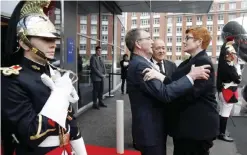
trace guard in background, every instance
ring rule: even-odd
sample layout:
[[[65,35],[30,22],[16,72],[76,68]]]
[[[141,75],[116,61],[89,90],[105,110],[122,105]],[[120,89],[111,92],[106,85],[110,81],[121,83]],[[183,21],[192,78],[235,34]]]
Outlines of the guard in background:
[[[219,59],[217,75],[217,89],[219,93],[220,107],[220,113],[219,111],[220,119],[220,135],[217,137],[221,140],[223,140],[229,142],[233,142],[233,139],[229,136],[225,134],[227,123],[227,121],[231,113],[234,104],[238,102],[238,85],[241,81],[240,71],[240,67],[241,66],[237,65],[237,61],[236,52],[233,46],[233,38],[229,37],[231,38],[227,38],[228,42],[224,43],[222,47],[221,46],[221,51]]]
[[[87,155],[85,145],[75,119],[73,116],[74,112],[70,103],[78,102],[78,96],[73,86],[73,82],[76,82],[76,74],[70,71],[54,67],[49,61],[53,59],[55,54],[56,42],[60,37],[56,31],[55,27],[43,11],[43,8],[49,6],[50,0],[42,1],[32,1],[20,1],[14,10],[9,22],[9,26],[5,49],[4,64],[9,66],[1,67],[2,75],[1,80],[2,105],[1,103],[2,125],[2,140],[4,155],[12,155],[14,151],[16,155],[70,155],[74,152],[78,155]],[[70,79],[69,74],[72,74],[75,79]]]

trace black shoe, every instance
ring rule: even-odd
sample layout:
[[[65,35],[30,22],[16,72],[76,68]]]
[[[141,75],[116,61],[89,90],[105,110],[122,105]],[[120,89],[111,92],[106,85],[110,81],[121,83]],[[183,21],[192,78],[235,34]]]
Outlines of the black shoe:
[[[93,109],[95,109],[100,110],[99,106],[97,104],[93,104]]]
[[[104,104],[99,104],[100,107],[108,107]]]
[[[133,142],[132,144],[134,149],[139,151],[139,150],[136,145],[137,144]]]
[[[102,107],[108,107],[102,102],[103,101],[99,102],[99,106]]]
[[[225,135],[226,134],[220,134],[218,137],[219,140],[222,140],[228,142],[233,142],[234,141],[233,138],[230,137]]]

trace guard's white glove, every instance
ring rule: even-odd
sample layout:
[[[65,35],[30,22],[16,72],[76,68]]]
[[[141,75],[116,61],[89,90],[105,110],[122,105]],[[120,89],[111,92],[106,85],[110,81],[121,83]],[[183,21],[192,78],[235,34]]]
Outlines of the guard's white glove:
[[[69,77],[69,73],[65,73],[62,77],[58,78],[54,84],[53,80],[50,77],[45,74],[42,74],[41,77],[42,82],[46,85],[52,90],[51,93],[51,94],[41,111],[40,114],[49,118],[58,123],[61,127],[66,128],[65,125],[67,115],[67,111],[70,103],[69,101],[70,95],[72,92],[74,88],[71,80]]]
[[[241,72],[241,68],[240,64],[235,64],[235,67],[238,74],[240,77],[242,74]]]
[[[79,97],[74,87],[73,88],[73,89],[70,95],[69,100],[70,103],[76,103],[79,99]],[[53,70],[54,74],[52,77],[52,79],[56,84],[56,80],[58,80],[61,76],[60,72],[56,70]],[[52,88],[51,89],[52,91]]]
[[[143,80],[146,81],[153,79],[157,79],[161,81],[162,82],[163,82],[166,76],[161,73],[158,71],[154,69],[149,68],[145,68],[147,69],[144,69],[142,73],[145,74]]]

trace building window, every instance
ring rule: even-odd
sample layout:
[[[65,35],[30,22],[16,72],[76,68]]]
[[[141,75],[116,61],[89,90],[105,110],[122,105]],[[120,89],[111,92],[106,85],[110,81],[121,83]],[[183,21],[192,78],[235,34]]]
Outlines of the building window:
[[[91,32],[96,31],[97,31],[97,26],[92,25],[91,28]]]
[[[236,14],[228,14],[228,20],[232,20],[236,18]]]
[[[176,30],[177,30],[176,33],[182,33],[182,27],[177,27]]]
[[[192,27],[193,26],[186,26],[186,30]]]
[[[212,32],[213,30],[213,29],[212,25],[208,25],[210,26],[207,26],[208,31]]]
[[[154,33],[159,33],[159,28],[154,28]]]
[[[108,21],[108,16],[106,15],[102,15],[102,21]]]
[[[154,41],[155,40],[159,39],[159,37],[154,37]]]
[[[80,39],[80,41],[86,41],[86,37],[81,36]]]
[[[149,25],[149,19],[142,19],[141,21],[141,25]]]
[[[91,15],[91,21],[97,21],[97,15]]]
[[[86,31],[87,29],[87,25],[80,25],[80,30],[82,31]]]
[[[91,44],[91,50],[95,50],[96,46],[96,44]]]
[[[168,55],[170,56],[167,56],[167,60],[172,60],[172,56]]]
[[[97,39],[97,35],[91,35],[91,37],[94,41],[95,40]]]
[[[56,20],[60,20],[60,14],[58,15],[56,15]]]
[[[124,38],[126,37],[122,36],[121,38],[121,42],[124,42]]]
[[[170,17],[167,18],[167,23],[172,23],[172,18]]]
[[[176,56],[176,60],[182,60],[181,56]]]
[[[132,15],[133,17],[137,15],[136,14],[135,12],[132,12]]]
[[[84,44],[80,44],[80,50],[86,50],[86,45]]]
[[[207,21],[212,21],[213,19],[212,15],[208,15],[207,17]]]
[[[221,48],[221,46],[217,46],[217,50],[216,48],[217,52],[220,52]]]
[[[219,34],[217,37],[217,41],[222,41],[222,38]]]
[[[181,23],[182,21],[182,17],[177,17],[177,23]]]
[[[167,37],[167,41],[168,43],[172,43],[172,37]]]
[[[230,4],[229,2],[229,10],[234,9],[236,9],[236,3],[235,2],[231,2]]]
[[[172,47],[168,46],[167,48],[167,52],[172,52]]]
[[[202,16],[197,16],[197,22],[202,22]]]
[[[107,25],[103,25],[102,27],[102,31],[108,31],[108,26]]]
[[[141,16],[148,16],[150,14],[148,12],[145,12],[141,13]]]
[[[221,21],[219,20],[224,20],[224,16],[221,14],[219,15],[218,16],[218,20]]]
[[[192,22],[192,17],[190,16],[188,17],[187,18],[187,22]]]
[[[225,25],[218,25],[218,31],[220,31],[221,32],[224,26]]]
[[[181,52],[181,46],[177,46],[176,48],[176,52]]]
[[[154,24],[159,24],[159,18],[155,18],[154,20]]]
[[[221,3],[219,3],[218,6],[218,10],[225,10],[225,4]]]
[[[225,25],[218,25],[218,31],[222,31],[222,30],[224,26]]]
[[[167,33],[172,33],[172,27],[168,27],[167,29]]]
[[[87,20],[87,16],[80,16],[80,20]]]
[[[106,35],[102,35],[102,41],[107,42],[108,40],[108,36]]]
[[[136,23],[136,20],[132,20],[132,26],[136,25],[137,21]]]
[[[180,43],[182,42],[182,37],[181,36],[177,36],[176,39],[177,42]]]
[[[242,1],[241,8],[243,9],[247,8],[247,1]]]

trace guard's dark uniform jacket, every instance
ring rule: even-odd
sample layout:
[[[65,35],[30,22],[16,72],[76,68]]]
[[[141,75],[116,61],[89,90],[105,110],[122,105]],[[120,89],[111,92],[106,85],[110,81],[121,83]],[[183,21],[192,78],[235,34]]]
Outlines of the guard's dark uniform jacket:
[[[49,67],[40,65],[26,58],[23,58],[22,63],[18,65],[23,68],[19,71],[19,75],[14,75],[6,76],[2,73],[2,106],[2,134],[3,144],[5,140],[6,141],[12,140],[13,138],[12,134],[14,134],[16,138],[15,143],[16,155],[43,155],[58,147],[39,147],[40,144],[49,136],[59,135],[59,129],[58,124],[54,122],[48,118],[39,114],[39,113],[45,104],[51,93],[51,91],[41,80],[41,76],[44,72],[49,76]],[[73,116],[73,110],[71,105],[68,110],[68,115],[67,119],[66,124],[67,131],[64,132],[70,132],[70,139],[76,139],[81,137]],[[59,103],[53,103],[56,104],[59,106]]]

